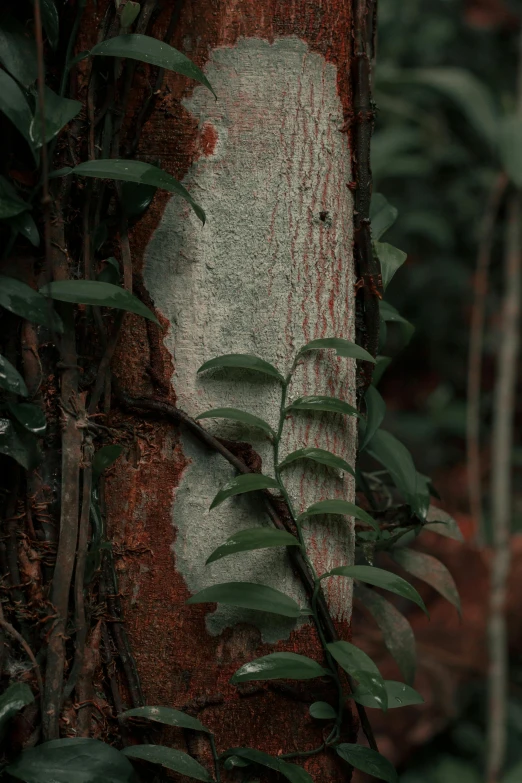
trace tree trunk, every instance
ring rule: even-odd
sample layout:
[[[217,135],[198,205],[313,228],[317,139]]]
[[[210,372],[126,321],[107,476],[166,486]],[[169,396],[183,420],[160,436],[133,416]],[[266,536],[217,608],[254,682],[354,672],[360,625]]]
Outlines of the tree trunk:
[[[309,340],[332,335],[354,340],[353,210],[351,160],[346,124],[351,112],[350,82],[351,22],[349,4],[340,0],[234,0],[184,0],[171,43],[201,66],[218,96],[178,75],[166,74],[157,109],[146,124],[135,157],[159,165],[179,178],[207,213],[204,227],[183,201],[159,191],[144,218],[130,232],[134,280],[143,283],[163,324],[161,329],[127,314],[114,365],[115,376],[128,395],[172,401],[192,417],[212,407],[238,407],[277,425],[280,387],[263,376],[241,371],[196,372],[204,361],[225,353],[255,353],[287,373],[297,350]],[[235,470],[220,456],[171,423],[125,414],[124,425],[134,431],[134,444],[107,481],[106,499],[127,626],[147,704],[189,708],[217,734],[218,752],[234,746],[253,747],[274,754],[313,749],[322,742],[322,725],[307,714],[310,702],[325,697],[325,684],[315,679],[289,689],[254,683],[237,687],[229,679],[244,662],[276,650],[297,652],[322,660],[316,631],[308,621],[208,604],[187,606],[184,601],[203,586],[229,581],[257,582],[278,588],[306,606],[307,596],[284,551],[274,548],[233,555],[205,567],[208,555],[237,530],[271,524],[256,494],[230,499],[211,512],[208,507],[220,487],[235,475]],[[354,417],[297,413],[286,420],[282,453],[308,445],[329,449],[354,465],[356,434]],[[295,372],[289,399],[310,394],[333,394],[355,405],[355,361],[327,352],[311,352]],[[354,479],[306,461],[287,471],[288,488],[300,511],[312,501],[335,497],[354,500]],[[346,518],[312,520],[306,531],[310,554],[318,573],[351,561],[353,528]],[[207,427],[215,436],[252,443],[265,474],[274,475],[269,442],[257,432],[217,419]],[[350,639],[351,580],[336,578],[327,581],[327,598],[341,638]],[[311,757],[305,765],[316,781],[346,780],[331,754]],[[169,0],[154,26],[154,37],[164,36],[174,2]],[[191,750],[205,762],[205,749],[192,741]],[[342,739],[354,742],[353,727],[346,725]],[[248,461],[253,456],[245,446],[239,454]]]

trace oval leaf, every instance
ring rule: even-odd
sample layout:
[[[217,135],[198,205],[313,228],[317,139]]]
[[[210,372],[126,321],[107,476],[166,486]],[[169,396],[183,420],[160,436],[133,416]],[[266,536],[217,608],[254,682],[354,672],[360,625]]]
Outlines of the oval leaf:
[[[0,419],[0,453],[5,454],[17,462],[28,471],[37,467],[41,460],[41,455],[35,435],[29,432],[15,422],[8,419]]]
[[[237,476],[228,482],[217,494],[212,502],[210,509],[211,510],[219,505],[228,498],[237,495],[270,488],[274,488],[279,489],[279,483],[273,478],[261,474],[251,473]]]
[[[351,502],[340,499],[331,499],[317,502],[309,506],[306,511],[299,515],[298,520],[299,522],[311,516],[330,514],[351,516],[368,524],[378,531],[380,530],[378,524],[368,513]]]
[[[365,349],[350,341],[340,338],[330,337],[332,338],[324,338],[313,340],[300,349],[299,355],[312,350],[334,349],[339,357],[348,358],[354,358],[360,360],[368,361],[374,363],[375,359]]]
[[[353,566],[343,566],[335,568],[320,578],[324,578],[337,575],[352,578],[387,590],[410,600],[417,604],[427,614],[427,610],[421,597],[415,588],[405,580],[389,571],[371,566],[365,565],[355,565]]]
[[[287,412],[296,410],[317,411],[329,412],[352,416],[359,416],[357,409],[342,400],[338,398],[326,396],[315,395],[302,397],[297,399],[288,406],[286,410]]]
[[[34,247],[39,247],[40,243],[40,238],[38,229],[32,216],[29,212],[25,211],[8,219],[7,221],[14,232],[22,234]]]
[[[172,176],[158,167],[140,161],[120,159],[99,159],[82,163],[76,166],[68,172],[80,176],[84,176],[141,183],[163,189],[178,195],[188,202],[200,220],[205,223],[205,212],[193,199],[186,189]]]
[[[0,697],[0,736],[4,733],[6,726],[10,719],[24,707],[34,701],[34,697],[30,688],[24,683],[13,683],[4,691]]]
[[[270,612],[274,614],[295,618],[302,616],[301,608],[294,600],[276,589],[260,584],[245,582],[230,582],[212,586],[205,588],[187,600],[186,604],[193,604],[210,602],[220,603],[244,608]]]
[[[423,526],[424,529],[461,542],[464,540],[462,533],[456,521],[446,512],[430,504],[426,519],[428,523]]]
[[[384,196],[378,192],[372,195],[370,211],[371,229],[372,236],[374,240],[379,240],[382,235],[392,226],[396,219],[398,214],[398,210],[390,204]]]
[[[95,454],[92,463],[92,467],[93,481],[97,481],[103,472],[111,466],[116,461],[123,451],[123,447],[116,444],[112,444],[101,447]]]
[[[336,747],[336,751],[340,757],[353,767],[374,776],[389,783],[399,783],[399,778],[393,766],[386,758],[376,751],[358,744],[342,743]]]
[[[382,279],[383,283],[383,289],[385,290],[398,269],[403,265],[407,257],[407,253],[387,243],[374,242],[374,251],[378,258],[381,266]]]
[[[461,613],[461,605],[457,587],[451,574],[443,563],[433,556],[409,548],[397,548],[389,551],[390,557],[409,573],[428,584],[445,598]]]
[[[207,411],[196,416],[196,420],[211,418],[223,418],[236,421],[261,429],[272,437],[276,434],[267,422],[260,418],[252,414],[233,408],[218,408]]]
[[[280,652],[257,658],[243,665],[233,676],[230,681],[234,684],[250,681],[282,679],[305,680],[330,675],[329,671],[325,669],[312,659],[295,653],[285,652]]]
[[[9,774],[28,783],[88,783],[135,783],[135,773],[133,767],[123,753],[106,743],[97,740],[85,738],[75,738],[73,739],[61,739],[43,743],[33,748],[23,751],[13,764],[6,768]]]
[[[78,115],[82,108],[82,104],[79,101],[68,99],[58,95],[46,86],[45,89],[45,141],[49,143],[72,119]],[[42,133],[41,118],[38,112],[33,119],[30,129],[30,134],[32,143],[36,149],[42,146]]]
[[[8,402],[8,408],[11,413],[25,429],[37,435],[43,435],[46,429],[47,424],[44,412],[38,405],[27,403],[16,403]]]
[[[372,385],[377,386],[382,378],[384,373],[390,364],[392,360],[390,357],[379,355],[376,359],[376,366],[373,373],[372,378]]]
[[[155,38],[138,34],[127,34],[117,36],[103,41],[95,45],[90,51],[91,55],[108,56],[122,58],[124,57],[137,60],[184,75],[197,81],[205,86],[215,95],[210,83],[203,73],[190,59],[174,48]]]
[[[224,557],[237,552],[247,551],[284,546],[300,546],[299,542],[296,537],[287,532],[271,528],[254,528],[240,531],[228,538],[226,542],[215,550],[206,561],[207,565]]]
[[[57,313],[54,312],[52,304],[46,297],[26,284],[14,278],[0,275],[0,305],[9,311],[33,323],[40,324],[60,333],[63,333],[63,325]]]
[[[408,685],[397,681],[386,680],[385,683],[388,699],[388,709],[421,704],[425,701],[418,692]],[[364,686],[358,686],[353,692],[352,697],[356,702],[366,707],[380,709],[380,705]]]
[[[360,584],[355,584],[354,595],[364,606],[370,612],[383,635],[383,639],[386,647],[396,662],[404,678],[408,684],[412,684],[415,678],[416,664],[416,646],[414,633],[409,622],[396,607],[375,591],[367,588]]]
[[[298,460],[304,459],[308,459],[320,464],[349,473],[355,477],[355,470],[343,459],[326,450],[312,447],[306,447],[290,453],[284,459],[278,466],[281,469]]]
[[[0,25],[0,61],[8,72],[20,83],[26,87],[35,82],[38,74],[38,68],[36,46],[34,38],[16,19],[6,13],[4,9]]]
[[[144,317],[159,324],[154,314],[135,296],[128,291],[118,286],[109,283],[87,280],[68,280],[51,282],[39,290],[43,295],[55,300],[72,303],[99,306],[106,306],[131,312]]]
[[[359,648],[352,644],[344,641],[339,641],[327,644],[328,651],[341,667],[345,671],[349,674],[371,693],[384,711],[387,709],[387,694],[384,681],[377,667],[370,657]]]
[[[130,1],[126,3],[120,17],[122,27],[128,27],[133,24],[140,12],[141,8],[140,3]]]
[[[227,354],[215,358],[206,362],[198,369],[198,373],[215,368],[238,368],[257,371],[278,379],[284,383],[284,378],[273,365],[254,355],[244,354]]]
[[[375,434],[366,449],[369,454],[382,464],[389,474],[398,490],[402,493],[406,501],[421,518],[425,517],[430,499],[426,495],[426,489],[419,480],[411,454],[403,444],[389,432],[379,429]]]
[[[372,439],[382,423],[386,412],[386,405],[382,397],[374,385],[370,385],[367,390],[365,395],[366,417],[364,432],[359,448],[361,452],[366,446]]]
[[[165,725],[174,726],[207,733],[211,733],[199,720],[181,711],[172,708],[159,706],[146,706],[128,710],[120,714],[120,718],[138,717],[147,719]]]
[[[207,770],[187,753],[160,745],[133,745],[123,749],[122,753],[127,757],[146,761],[157,764],[191,778],[209,783],[213,780],[211,776]]]
[[[311,716],[317,719],[325,720],[336,719],[337,714],[334,708],[329,704],[325,702],[319,701],[311,704],[309,708],[309,712]]]
[[[0,387],[10,392],[26,397],[28,396],[28,391],[24,380],[13,365],[4,357],[0,355]]]
[[[232,748],[222,754],[221,758],[226,759],[236,758],[241,759],[246,762],[255,763],[276,771],[283,775],[292,783],[313,783],[311,776],[301,767],[255,749],[245,748]]]
[[[30,128],[33,117],[31,110],[23,92],[17,83],[6,71],[0,70],[0,109],[9,119],[24,138],[31,144]]]
[[[29,204],[23,201],[9,181],[4,177],[0,175],[0,219],[6,219],[14,217],[31,208]]]

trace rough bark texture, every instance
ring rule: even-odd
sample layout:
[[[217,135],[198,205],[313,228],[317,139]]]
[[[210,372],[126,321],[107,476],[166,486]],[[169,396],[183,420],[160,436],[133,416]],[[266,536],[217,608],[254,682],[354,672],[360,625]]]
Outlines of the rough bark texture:
[[[172,44],[190,56],[206,73],[218,95],[217,103],[207,90],[169,73],[157,107],[144,129],[137,158],[158,163],[181,179],[208,214],[204,228],[181,202],[161,192],[130,236],[135,278],[141,277],[163,323],[163,332],[128,315],[114,366],[121,383],[133,396],[166,394],[192,415],[222,404],[247,409],[274,424],[278,414],[278,388],[264,379],[222,373],[196,378],[196,370],[203,361],[229,351],[255,353],[288,371],[294,352],[309,339],[334,335],[353,339],[354,329],[351,169],[346,123],[350,115],[349,61],[351,40],[349,4],[340,0],[184,1]],[[218,751],[237,745],[257,747],[273,754],[315,747],[322,741],[322,726],[308,716],[308,706],[325,687],[315,680],[287,691],[260,684],[241,688],[229,684],[230,676],[243,662],[278,648],[321,657],[315,632],[309,624],[294,625],[281,618],[184,605],[189,595],[207,584],[243,579],[272,585],[304,601],[304,595],[284,554],[271,550],[226,559],[205,570],[204,561],[211,551],[237,529],[268,523],[253,499],[231,500],[209,514],[208,507],[219,487],[234,474],[225,462],[170,426],[125,418],[136,431],[135,446],[121,462],[108,483],[107,501],[127,624],[148,703],[192,708],[217,735]],[[307,444],[328,448],[354,463],[355,422],[332,416],[314,420],[304,414],[287,421],[283,453]],[[355,403],[355,369],[353,360],[338,360],[331,353],[311,356],[296,374],[290,395],[333,394]],[[353,500],[353,479],[301,465],[288,475],[291,492],[300,508],[313,500],[339,496]],[[319,571],[348,562],[352,530],[348,522],[320,521],[309,527],[310,552]],[[351,590],[346,579],[330,580],[329,597],[342,637],[349,638]],[[312,757],[304,764],[318,782],[347,778],[331,758]],[[228,438],[247,439],[246,431],[217,422],[211,430]],[[264,473],[272,470],[268,445],[255,435],[254,446],[262,456]],[[172,9],[169,1],[156,22],[154,35],[163,36]],[[206,751],[193,744],[191,750],[205,759]]]

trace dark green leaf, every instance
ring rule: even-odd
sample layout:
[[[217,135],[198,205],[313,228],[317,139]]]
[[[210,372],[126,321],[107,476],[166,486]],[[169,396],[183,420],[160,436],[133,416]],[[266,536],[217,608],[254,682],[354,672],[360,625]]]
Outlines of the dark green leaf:
[[[236,421],[254,427],[259,428],[271,436],[276,435],[270,425],[260,418],[252,414],[233,408],[216,408],[197,415],[196,420],[211,418],[223,418]]]
[[[111,307],[134,313],[155,322],[159,323],[153,313],[135,296],[128,291],[118,286],[103,282],[88,280],[68,280],[51,282],[39,290],[43,295],[55,300],[72,303]]]
[[[278,772],[288,779],[292,783],[314,783],[310,775],[301,767],[255,749],[245,748],[232,748],[223,753],[221,758],[228,759],[232,757],[236,757],[268,768]]]
[[[145,35],[133,34],[115,36],[97,44],[91,49],[90,54],[135,59],[168,70],[184,75],[197,81],[205,86],[215,95],[209,82],[201,70],[188,58],[180,52],[162,41]]]
[[[261,474],[252,473],[237,476],[230,480],[216,495],[210,507],[211,510],[219,505],[228,498],[237,495],[259,490],[270,488],[279,489],[279,484],[275,479]]]
[[[121,193],[120,204],[125,215],[130,218],[137,218],[143,214],[151,204],[157,189],[156,187],[133,182],[124,182],[121,188]]]
[[[38,230],[32,215],[28,211],[24,211],[8,219],[7,221],[14,232],[22,234],[34,247],[39,247],[40,243],[40,238]]]
[[[25,751],[7,768],[9,774],[28,783],[80,783],[135,783],[136,779],[133,767],[121,752],[105,742],[86,738],[52,740]]]
[[[211,783],[212,778],[208,771],[200,763],[184,752],[163,746],[157,745],[132,745],[123,749],[122,753],[129,758],[143,760],[157,764],[191,778],[209,783]]]
[[[309,712],[312,717],[323,720],[328,720],[335,719],[337,716],[336,710],[329,704],[325,702],[319,701],[311,704],[309,708]]]
[[[30,688],[24,683],[13,683],[7,687],[0,697],[0,736],[3,736],[6,726],[10,719],[24,707],[34,701],[34,697]]]
[[[5,419],[0,418],[0,453],[4,454],[10,457],[27,470],[31,470],[37,467],[41,460],[41,455],[36,437],[15,422]]]
[[[231,770],[237,767],[243,768],[249,766],[251,762],[248,761],[237,756],[230,756],[225,759],[224,764],[225,769]]]
[[[349,674],[371,693],[384,711],[387,709],[387,694],[384,681],[377,667],[370,657],[360,649],[351,643],[343,641],[339,641],[327,644],[328,651],[341,667],[345,671]]]
[[[393,766],[386,758],[376,751],[359,744],[342,743],[336,747],[336,751],[340,757],[353,767],[389,783],[399,783],[399,778]]]
[[[121,713],[120,718],[138,717],[143,718],[166,725],[179,727],[197,731],[201,731],[207,733],[211,733],[199,720],[181,711],[172,708],[160,706],[145,706],[131,709]]]
[[[522,779],[522,761],[517,763],[513,766],[508,769],[505,775],[502,779],[501,783],[519,783]],[[462,777],[458,777],[461,783],[474,783],[474,781],[462,781]],[[480,778],[477,775],[477,783],[479,783]]]
[[[385,683],[388,699],[388,709],[421,704],[424,700],[417,691],[408,685],[397,681],[386,680]],[[353,693],[353,699],[358,703],[366,707],[380,709],[380,705],[366,688],[358,686]]]
[[[298,520],[299,522],[311,516],[330,514],[337,515],[346,515],[367,523],[375,529],[379,531],[378,523],[366,512],[353,503],[339,499],[331,499],[317,502],[308,507],[305,512],[299,515]]]
[[[389,552],[390,556],[407,572],[430,585],[453,605],[461,613],[460,599],[456,585],[452,576],[444,564],[433,556],[411,549],[397,547]]]
[[[13,365],[4,357],[0,355],[0,387],[10,392],[26,397],[28,396],[28,391],[24,380]]]
[[[230,554],[245,551],[285,546],[299,546],[299,540],[289,533],[271,528],[254,528],[240,531],[228,538],[226,542],[215,550],[206,561],[207,565]]]
[[[289,453],[279,465],[280,469],[298,460],[304,459],[308,459],[320,464],[348,473],[355,477],[355,470],[343,459],[326,450],[312,447],[306,447]]]
[[[423,525],[423,529],[433,532],[458,541],[463,541],[463,535],[456,521],[448,514],[444,511],[430,504],[426,518],[428,524]]]
[[[392,226],[396,219],[398,214],[398,210],[389,204],[386,198],[382,194],[376,193],[372,196],[370,214],[372,236],[375,241],[379,240],[384,233]]]
[[[49,143],[72,119],[78,115],[82,107],[80,102],[59,96],[46,86],[45,89],[45,141]],[[37,148],[42,146],[42,131],[41,118],[38,111],[33,118],[30,132],[33,145]]]
[[[58,14],[54,0],[40,0],[40,7],[42,19],[42,23],[50,45],[52,49],[56,49],[59,39],[59,21]]]
[[[263,373],[284,382],[284,378],[273,365],[253,355],[245,354],[228,354],[217,357],[206,362],[198,369],[198,373],[215,368],[238,368],[256,371]]]
[[[63,325],[61,319],[54,310],[51,302],[39,292],[33,289],[28,285],[14,278],[0,275],[0,305],[9,311],[31,322],[46,326],[50,329],[59,333],[63,333]]]
[[[379,355],[376,359],[376,366],[373,373],[372,380],[372,384],[377,387],[383,375],[387,368],[390,364],[392,360],[390,357]]]
[[[396,607],[375,591],[367,588],[360,584],[356,584],[354,590],[355,597],[360,600],[373,617],[382,633],[386,647],[395,660],[405,680],[410,684],[414,683],[416,667],[416,647],[414,634],[410,624]]]
[[[66,166],[59,169],[54,170],[49,173],[49,178],[50,180],[56,178],[64,176],[67,176],[72,173],[73,169],[70,167]]]
[[[520,142],[522,131],[522,122],[518,114],[513,114],[502,119],[500,127],[500,156],[505,170],[514,184],[520,188],[522,185],[522,155]]]
[[[406,346],[412,338],[415,328],[411,323],[401,316],[395,308],[387,302],[380,300],[379,305],[380,315],[384,322],[391,322],[399,324],[402,341],[401,348]]]
[[[338,398],[326,396],[312,395],[298,398],[287,407],[287,412],[297,410],[316,411],[320,411],[336,413],[352,416],[359,416],[357,409],[342,400]]]
[[[121,280],[120,269],[118,262],[114,257],[105,258],[105,267],[99,274],[96,279],[100,282],[106,282],[115,285],[119,285]]]
[[[171,175],[157,167],[140,161],[120,159],[99,159],[82,163],[76,166],[69,172],[79,176],[84,176],[140,183],[163,189],[178,195],[188,202],[200,220],[205,223],[205,212],[193,199],[187,190]],[[113,38],[104,43],[117,40]]]
[[[30,205],[23,201],[18,195],[16,191],[8,180],[4,177],[0,175],[0,219],[5,219],[10,218],[30,209]]]
[[[332,338],[322,338],[314,340],[308,343],[300,349],[299,354],[300,355],[308,351],[315,350],[334,349],[339,357],[348,358],[353,358],[368,361],[374,363],[375,359],[363,348],[352,342],[342,338],[330,337]]]
[[[387,590],[410,600],[417,604],[422,609],[427,613],[427,611],[423,601],[416,589],[405,580],[393,573],[384,569],[366,565],[338,566],[322,576],[321,578],[338,575],[355,579]]]
[[[362,451],[372,439],[382,423],[386,412],[386,405],[382,397],[374,385],[370,385],[367,390],[365,395],[366,415],[366,419],[363,437],[359,446],[359,450]]]
[[[301,608],[294,600],[276,589],[260,584],[245,582],[231,582],[207,587],[188,599],[187,604],[214,602],[251,609],[269,612],[279,615],[296,618],[302,616]]]
[[[295,653],[284,652],[270,654],[253,660],[243,665],[233,676],[230,681],[234,684],[251,681],[283,679],[304,680],[326,676],[329,672],[312,659]]]
[[[374,250],[380,262],[384,291],[386,289],[396,272],[405,261],[408,254],[388,243],[381,243],[376,241],[374,244]]]
[[[27,141],[31,144],[30,129],[33,116],[31,110],[24,94],[18,84],[6,71],[0,70],[0,110],[6,115],[16,128]]]
[[[0,61],[8,72],[20,83],[24,86],[28,86],[36,81],[38,70],[36,48],[35,42],[29,32],[19,22],[4,12],[0,24]]]
[[[121,454],[124,448],[120,445],[112,444],[101,447],[95,454],[92,463],[92,473],[93,481],[96,482],[103,472],[114,464]]]
[[[123,9],[120,19],[122,27],[129,27],[135,20],[139,14],[141,9],[140,3],[131,1],[126,3]]]
[[[411,454],[401,442],[390,433],[380,429],[375,434],[366,448],[368,453],[384,466],[390,475],[396,487],[403,495],[407,502],[420,517],[424,518],[427,512],[429,500],[425,488],[419,480]]]
[[[11,413],[25,429],[37,435],[41,435],[45,432],[47,423],[44,412],[38,405],[27,403],[21,403],[7,402],[8,409]]]

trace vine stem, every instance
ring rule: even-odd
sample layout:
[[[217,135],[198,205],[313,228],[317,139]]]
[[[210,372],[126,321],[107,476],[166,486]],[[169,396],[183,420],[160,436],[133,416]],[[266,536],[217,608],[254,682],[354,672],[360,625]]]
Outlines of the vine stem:
[[[219,758],[216,747],[214,735],[211,732],[209,735],[209,739],[213,760],[215,773],[216,783],[220,783],[221,780],[219,764]]]

